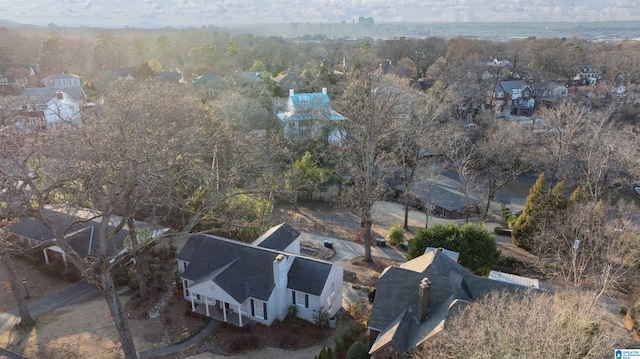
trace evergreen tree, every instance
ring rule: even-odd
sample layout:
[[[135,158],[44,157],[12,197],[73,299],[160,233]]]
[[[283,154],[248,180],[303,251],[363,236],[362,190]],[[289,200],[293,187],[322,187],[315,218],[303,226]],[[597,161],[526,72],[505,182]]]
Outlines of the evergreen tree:
[[[586,189],[581,186],[577,186],[574,190],[570,196],[569,200],[568,201],[568,206],[572,206],[574,204],[581,202],[583,202],[587,197]]]
[[[566,190],[565,186],[564,181],[560,181],[555,185],[551,191],[551,201],[552,207],[554,211],[562,211],[566,209],[568,205],[568,202],[566,196]]]
[[[525,205],[523,209],[523,213],[517,219],[512,228],[512,240],[515,245],[527,249],[533,248],[533,239],[535,232],[541,230],[545,220],[548,192],[546,188],[546,181],[544,173],[541,173],[536,181],[530,190],[529,196],[527,196]]]

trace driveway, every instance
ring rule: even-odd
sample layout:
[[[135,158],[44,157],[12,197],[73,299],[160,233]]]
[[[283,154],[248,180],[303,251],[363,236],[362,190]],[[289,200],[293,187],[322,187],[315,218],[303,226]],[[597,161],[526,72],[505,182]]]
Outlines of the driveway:
[[[52,310],[63,307],[92,300],[101,296],[97,288],[82,280],[68,286],[63,289],[40,298],[28,301],[28,307],[30,312],[33,317],[37,317]],[[17,308],[13,308],[6,312],[0,313],[0,333],[12,327],[20,321],[20,319]]]
[[[345,240],[326,237],[308,233],[301,233],[300,237],[300,241],[303,242],[307,241],[316,243],[322,246],[326,240],[332,241],[336,254],[332,257],[330,261],[339,265],[343,265],[355,258],[364,256],[364,245],[359,243]],[[384,258],[399,262],[406,262],[405,253],[397,250],[391,246],[383,247],[371,246],[371,255],[374,257]]]

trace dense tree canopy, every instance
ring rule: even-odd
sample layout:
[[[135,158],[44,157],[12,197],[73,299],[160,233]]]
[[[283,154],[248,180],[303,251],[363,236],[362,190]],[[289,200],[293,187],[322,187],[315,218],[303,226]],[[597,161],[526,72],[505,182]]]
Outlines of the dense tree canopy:
[[[478,275],[488,275],[493,266],[499,261],[500,252],[497,250],[494,236],[484,227],[468,223],[461,226],[454,224],[443,225],[437,224],[429,228],[420,229],[414,236],[409,243],[409,247],[407,253],[407,258],[412,259],[423,254],[427,247],[442,248],[454,251],[460,253],[458,262],[462,265]]]

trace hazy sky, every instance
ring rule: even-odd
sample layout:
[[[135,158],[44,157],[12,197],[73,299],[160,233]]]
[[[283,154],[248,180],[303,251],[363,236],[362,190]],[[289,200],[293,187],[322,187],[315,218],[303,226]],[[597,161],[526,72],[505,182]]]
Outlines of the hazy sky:
[[[489,22],[528,21],[612,21],[617,20],[640,21],[640,0],[417,0],[199,0],[0,0],[0,19],[32,24],[85,25],[112,26],[134,25],[141,22],[149,22],[169,26],[244,23],[335,22],[357,20],[358,16],[373,17],[376,22],[450,22],[483,21]]]

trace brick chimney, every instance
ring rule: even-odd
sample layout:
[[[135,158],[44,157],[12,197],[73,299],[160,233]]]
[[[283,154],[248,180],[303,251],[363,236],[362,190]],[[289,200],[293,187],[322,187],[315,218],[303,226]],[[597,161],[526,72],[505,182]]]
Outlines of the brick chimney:
[[[57,91],[56,94],[57,99],[62,100],[64,99],[63,93],[61,91]]]
[[[421,322],[427,318],[427,315],[429,303],[430,288],[431,282],[425,277],[420,281],[419,288],[419,293],[417,311],[416,315],[417,315],[419,321]]]

